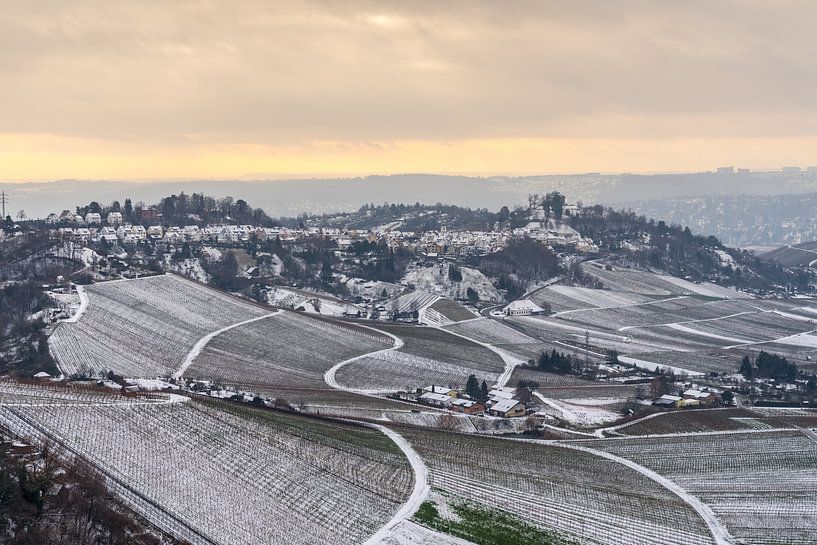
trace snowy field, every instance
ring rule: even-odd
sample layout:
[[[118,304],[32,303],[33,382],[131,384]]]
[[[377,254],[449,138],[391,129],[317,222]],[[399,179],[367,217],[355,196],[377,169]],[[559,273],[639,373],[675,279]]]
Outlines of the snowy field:
[[[395,325],[378,323],[377,328],[395,335],[405,343],[399,350],[404,353],[429,359],[485,371],[495,372],[504,370],[504,362],[500,356],[485,347],[442,330],[433,328]]]
[[[180,366],[187,353],[203,335],[228,325],[266,314],[270,311],[174,275],[162,275],[133,280],[115,281],[91,285],[84,288],[89,298],[88,307],[76,322],[60,324],[49,340],[49,346],[61,369],[67,375],[80,372],[92,374],[110,370],[127,376],[142,377],[169,376]]]
[[[601,543],[609,545],[652,545],[666,542],[667,536],[672,536],[672,543],[694,545],[714,543],[701,518],[685,503],[676,496],[646,477],[620,464],[591,454],[558,447],[410,428],[399,428],[400,432],[422,456],[430,470],[432,486],[454,496],[494,509],[504,509],[539,527],[563,532],[583,543]]]
[[[702,435],[680,435],[675,437],[631,439],[614,439],[581,444],[604,450],[639,463],[670,479],[707,504],[735,538],[748,545],[785,544],[814,544],[817,539],[817,441],[798,431],[760,431]]]
[[[741,408],[728,408],[724,409],[697,409],[659,413],[649,418],[640,419],[632,423],[617,428],[616,433],[632,436],[730,431],[738,431],[758,429],[787,428],[792,427],[782,420],[767,416],[753,410]]]
[[[506,319],[544,344],[557,342],[582,343],[586,337],[601,355],[606,350],[615,350],[622,356],[621,361],[633,363],[642,368],[670,367],[691,373],[736,370],[740,359],[746,351],[772,350],[788,357],[804,369],[817,368],[817,308],[812,300],[761,300],[708,284],[696,284],[664,275],[628,269],[606,270],[590,263],[584,268],[604,281],[605,290],[565,286],[551,286],[537,292],[535,298],[552,306],[554,312],[550,316],[516,317]],[[516,351],[524,351],[523,344]]]
[[[606,289],[618,292],[627,292],[648,295],[666,296],[671,295],[690,295],[694,294],[708,297],[725,298],[745,298],[749,296],[730,288],[726,288],[709,283],[703,283],[699,284],[664,274],[659,274],[641,270],[616,267],[609,271],[599,264],[593,263],[583,266],[584,272],[598,279]]]
[[[337,424],[330,424],[243,407],[189,401],[172,403],[144,402],[45,405],[41,406],[0,404],[0,421],[12,430],[25,435],[49,439],[91,461],[108,479],[111,486],[129,505],[163,530],[197,545],[312,544],[316,543],[361,544],[391,519],[412,491],[413,475],[405,457],[391,440],[375,430]]]
[[[479,318],[447,326],[443,329],[457,333],[478,341],[493,345],[502,344],[515,344],[536,343],[536,340],[514,329],[494,320],[486,318]]]
[[[350,358],[391,347],[393,343],[392,339],[369,329],[350,324],[312,317],[295,312],[286,311],[267,318],[234,328],[214,337],[204,348],[185,373],[185,378],[209,380],[241,387],[251,390],[255,387],[290,386],[311,387],[323,385],[323,373],[335,364]]]
[[[492,369],[484,369],[480,362],[474,362],[471,366],[460,362],[449,363],[397,351],[388,351],[361,358],[343,367],[337,372],[336,379],[342,386],[352,389],[383,392],[406,391],[413,391],[417,388],[433,384],[455,388],[463,388],[469,375],[474,373],[480,382],[485,381],[490,385],[495,383],[503,368],[495,365]]]

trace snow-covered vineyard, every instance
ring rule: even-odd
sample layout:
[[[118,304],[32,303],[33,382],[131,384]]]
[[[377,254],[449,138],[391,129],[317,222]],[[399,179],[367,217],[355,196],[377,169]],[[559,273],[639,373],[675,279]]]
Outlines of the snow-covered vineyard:
[[[197,544],[274,544],[363,543],[392,517],[411,492],[413,476],[405,457],[395,445],[378,431],[280,416],[249,408],[224,406],[182,399],[110,403],[110,397],[99,396],[96,404],[84,393],[73,403],[31,405],[25,402],[33,395],[28,386],[12,392],[4,384],[0,420],[4,426],[19,434],[48,439],[94,463],[135,510],[166,531]]]
[[[576,537],[583,543],[595,543],[628,545],[660,543],[667,535],[672,535],[673,543],[694,544],[713,543],[711,536],[699,516],[678,498],[654,482],[636,472],[594,455],[557,447],[428,431],[404,429],[400,430],[425,460],[430,469],[432,486],[446,492],[454,499],[466,499],[483,505],[502,508],[545,528],[553,528]]]
[[[181,365],[185,357],[199,339],[212,331],[249,319],[262,316],[271,311],[174,275],[162,275],[135,280],[100,283],[85,288],[89,299],[88,306],[76,322],[61,324],[50,338],[50,348],[65,375],[82,372],[93,375],[109,370],[128,376],[147,376],[170,375]]]
[[[624,403],[637,395],[639,384],[594,381],[576,374],[545,373],[526,363],[552,351],[569,355],[580,365],[605,366],[608,350],[618,350],[621,362],[670,365],[681,371],[735,370],[735,357],[757,347],[783,347],[808,367],[817,310],[809,305],[748,299],[723,290],[641,272],[616,273],[591,268],[608,290],[551,285],[532,293],[532,299],[553,304],[551,316],[474,316],[465,307],[421,294],[405,297],[403,303],[441,314],[436,326],[422,327],[378,321],[349,321],[256,305],[173,275],[93,285],[85,289],[83,313],[70,323],[59,324],[49,343],[65,375],[112,370],[129,378],[174,377],[184,387],[215,384],[234,388],[204,397],[187,392],[128,395],[86,387],[0,381],[0,425],[21,436],[50,441],[99,468],[115,495],[160,529],[195,544],[281,543],[469,544],[409,520],[425,498],[425,481],[446,513],[463,503],[504,514],[577,543],[599,545],[675,543],[688,544],[803,544],[817,542],[817,423],[816,412],[737,407],[660,413],[620,423]],[[419,405],[412,393],[432,385],[463,390],[470,374],[501,396],[522,380],[529,384],[534,411],[515,420],[488,414],[456,414],[442,406]],[[485,435],[523,431],[535,416],[561,440],[535,441]],[[238,392],[274,409],[214,399]],[[375,430],[331,419],[355,419],[386,426]]]
[[[387,348],[392,346],[392,339],[371,329],[311,317],[287,311],[250,323],[236,327],[213,337],[184,373],[186,378],[216,381],[220,383],[241,386],[283,386],[313,387],[323,385],[323,375],[333,365],[350,358]]]
[[[647,467],[670,479],[707,504],[735,538],[744,543],[761,545],[781,543],[809,545],[817,541],[817,441],[801,431],[759,431],[742,433],[674,435],[657,440],[653,438],[610,440],[590,443],[593,447],[607,451]]]
[[[480,382],[484,380],[491,385],[495,382],[503,369],[495,367],[491,369],[479,369],[456,363],[451,363],[417,356],[398,351],[386,351],[375,355],[363,357],[342,367],[335,375],[338,383],[350,389],[387,393],[399,390],[410,391],[416,388],[418,384],[443,384],[461,388],[465,386],[466,378],[473,373]]]
[[[732,370],[735,351],[765,349],[788,357],[805,369],[814,368],[817,351],[817,308],[811,300],[791,301],[753,299],[742,293],[710,284],[697,284],[666,275],[627,269],[610,270],[595,263],[585,267],[587,274],[601,282],[605,289],[557,285],[549,286],[530,295],[533,302],[550,305],[554,312],[548,316],[519,316],[508,318],[508,323],[543,343],[564,339],[579,343],[589,337],[595,346],[608,350],[614,350],[631,358],[628,362],[646,368],[662,365],[693,373]]]

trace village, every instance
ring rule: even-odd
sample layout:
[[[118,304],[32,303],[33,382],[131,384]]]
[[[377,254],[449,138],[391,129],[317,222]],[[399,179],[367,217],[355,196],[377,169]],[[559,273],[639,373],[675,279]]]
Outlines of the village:
[[[109,243],[136,244],[148,241],[179,245],[186,243],[205,243],[226,245],[279,240],[283,243],[295,243],[307,240],[324,239],[335,243],[338,251],[346,251],[356,242],[382,243],[393,249],[399,248],[431,258],[490,254],[502,248],[512,239],[529,238],[553,247],[585,254],[598,253],[599,248],[591,239],[584,237],[561,221],[547,215],[542,207],[538,205],[526,226],[510,229],[499,229],[487,231],[447,229],[403,232],[399,228],[400,221],[366,230],[322,227],[295,228],[229,224],[199,226],[200,218],[192,216],[185,225],[170,225],[162,221],[162,214],[154,207],[136,208],[133,213],[135,222],[126,222],[122,212],[112,211],[103,216],[100,212],[88,212],[83,216],[67,210],[49,214],[45,221],[57,237],[79,243],[96,243],[104,241]],[[581,210],[577,205],[566,205],[563,214],[567,217]]]

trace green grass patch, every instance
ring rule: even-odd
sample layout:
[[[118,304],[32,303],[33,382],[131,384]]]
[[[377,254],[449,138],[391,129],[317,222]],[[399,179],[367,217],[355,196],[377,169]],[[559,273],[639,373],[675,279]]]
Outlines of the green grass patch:
[[[457,537],[468,540],[478,545],[578,545],[578,542],[558,532],[538,528],[509,513],[499,510],[479,508],[467,503],[455,503],[450,506],[459,520],[445,519],[433,501],[425,501],[414,516],[416,522],[433,529]]]

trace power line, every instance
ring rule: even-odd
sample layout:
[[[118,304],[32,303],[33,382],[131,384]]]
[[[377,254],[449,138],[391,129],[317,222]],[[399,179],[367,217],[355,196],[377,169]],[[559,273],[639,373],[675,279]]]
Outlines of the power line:
[[[0,203],[2,206],[2,218],[6,218],[6,205],[8,202],[8,197],[4,190],[0,193]]]

